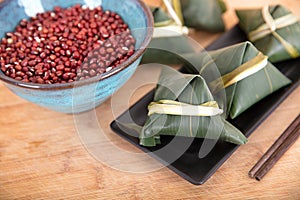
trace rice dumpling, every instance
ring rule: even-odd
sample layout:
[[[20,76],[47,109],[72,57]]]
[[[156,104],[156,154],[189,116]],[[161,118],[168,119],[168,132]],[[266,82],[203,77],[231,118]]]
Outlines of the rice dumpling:
[[[204,79],[199,75],[186,75],[170,68],[168,69],[163,69],[156,89],[154,98],[152,103],[149,104],[148,109],[149,109],[148,118],[140,134],[140,144],[144,146],[155,146],[160,143],[160,136],[165,135],[214,139],[228,142],[236,144],[245,144],[247,141],[246,137],[237,129],[224,119],[221,115],[223,110],[219,108],[217,103],[214,99]]]
[[[288,9],[280,5],[275,5],[277,6],[265,7],[261,9],[239,10],[236,11],[238,17],[240,21],[239,24],[240,26],[247,35],[250,41],[263,53],[268,56],[270,61],[274,63],[277,62],[299,57],[300,55],[300,42],[299,38],[300,32],[300,23],[297,17],[291,13]]]
[[[143,57],[142,62],[143,64],[148,63],[158,63],[171,65],[184,64],[178,55],[195,53],[195,51],[187,36],[189,31],[187,27],[197,29],[212,31],[216,32],[220,31],[224,31],[225,27],[222,18],[222,12],[225,12],[226,6],[222,0],[161,0],[164,6],[160,7],[151,8],[154,19],[154,35],[152,40]]]
[[[193,64],[186,64],[185,66],[188,71],[194,74],[199,74],[203,76],[207,82],[213,94],[215,94],[221,91],[225,88],[227,107],[227,117],[229,116],[234,119],[250,107],[272,93],[292,82],[280,72],[274,65],[269,62],[267,57],[257,50],[253,44],[249,42],[244,42],[239,44],[220,49],[215,51],[205,52],[196,55],[192,55],[190,59]],[[217,78],[214,70],[216,66],[221,77]]]
[[[158,63],[170,65],[182,64],[180,58],[175,54],[184,54],[193,53],[194,51],[193,47],[189,43],[188,39],[186,35],[189,31],[185,27],[176,24],[173,19],[171,19],[165,11],[159,7],[151,8],[155,23],[154,36],[152,40],[142,58],[142,63]]]

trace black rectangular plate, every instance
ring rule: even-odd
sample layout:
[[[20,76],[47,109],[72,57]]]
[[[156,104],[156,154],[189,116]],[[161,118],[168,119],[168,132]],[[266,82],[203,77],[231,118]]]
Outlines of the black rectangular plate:
[[[232,154],[239,146],[231,144],[230,143],[218,142],[211,152],[204,158],[198,158],[198,153],[203,140],[204,139],[195,139],[188,150],[177,160],[167,167],[176,173],[193,184],[200,185],[209,179],[215,172]],[[296,59],[275,64],[276,67],[284,74],[294,82],[290,85],[272,94],[250,108],[236,119],[228,120],[248,137],[280,104],[293,91],[299,86],[300,74],[300,59]],[[142,125],[145,123],[147,116],[147,106],[152,100],[154,95],[154,91],[151,91],[119,117],[118,117],[117,121],[126,122],[130,116],[137,124]],[[152,148],[140,147],[138,138],[128,135],[121,130],[115,120],[111,125],[112,130],[125,139],[137,147],[145,152],[153,152],[152,156],[164,164],[168,157],[174,151],[170,151],[167,155],[158,155],[153,151],[160,149],[171,141],[174,138],[170,136],[162,136],[161,139],[162,144]],[[214,50],[235,44],[241,42],[246,41],[246,36],[238,26],[237,26],[230,30],[208,47],[205,49],[210,50]]]

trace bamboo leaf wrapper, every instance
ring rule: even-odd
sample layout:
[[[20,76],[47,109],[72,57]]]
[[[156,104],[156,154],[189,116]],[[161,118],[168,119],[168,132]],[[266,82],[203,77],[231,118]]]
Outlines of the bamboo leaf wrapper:
[[[263,53],[268,56],[271,62],[278,62],[290,59],[300,57],[300,42],[299,38],[300,32],[300,23],[298,18],[294,15],[286,8],[280,5],[276,5],[278,6],[266,7],[259,9],[241,10],[237,10],[236,12],[239,19],[240,20],[239,25],[248,36],[249,40]]]
[[[154,36],[142,59],[142,63],[157,63],[173,65],[184,63],[177,55],[183,54],[194,53],[195,51],[187,37],[188,31],[187,27],[202,30],[217,32],[226,30],[223,22],[222,15],[226,10],[226,4],[221,0],[162,0],[168,9],[163,9],[162,7],[152,8],[151,7],[155,23]]]
[[[225,30],[225,26],[222,17],[223,12],[226,11],[226,6],[224,2],[223,1],[213,0],[181,0],[182,10],[184,20],[184,24],[188,27],[193,28],[200,30],[205,30],[215,32],[221,32]]]
[[[193,74],[200,73],[206,80],[211,89],[216,93],[219,92],[214,89],[216,80],[211,74],[213,74],[212,70],[217,67],[223,79],[222,79],[225,85],[225,79],[228,75],[238,69],[244,67],[250,63],[256,62],[258,70],[252,70],[250,65],[245,68],[250,70],[250,74],[234,82],[227,87],[225,89],[227,100],[227,115],[234,119],[250,107],[275,91],[291,83],[291,81],[287,78],[270,63],[266,59],[250,42],[245,42],[218,50],[202,53],[195,55],[191,55],[190,59],[194,61],[192,65],[186,64],[185,67]],[[239,75],[244,72],[242,70],[241,73],[236,75]],[[231,78],[237,78],[235,76]]]
[[[162,8],[156,7],[158,8],[152,8],[152,12],[154,17],[155,25],[155,29],[159,28],[162,30],[158,31],[163,34],[160,36],[154,36],[146,51],[143,56],[142,61],[143,64],[148,63],[175,64],[182,64],[182,62],[176,54],[184,54],[193,53],[194,51],[193,47],[189,43],[188,38],[184,34],[179,32],[175,30],[170,29],[170,26],[174,25],[174,21],[170,18],[166,12],[161,9]],[[181,27],[178,26],[179,31]]]
[[[213,116],[205,116],[205,113],[201,114],[204,116],[191,116],[186,115],[182,116],[167,114],[162,114],[152,113],[148,118],[144,126],[140,135],[140,144],[144,146],[156,146],[159,142],[160,136],[165,135],[189,137],[206,138],[220,140],[237,144],[244,144],[248,141],[242,133],[219,115],[219,113],[214,113]],[[153,101],[158,102],[168,100],[167,102],[172,102],[177,101],[174,104],[197,106],[199,105],[216,107],[214,100],[204,79],[199,75],[184,75],[172,69],[163,69],[160,79],[158,83]]]

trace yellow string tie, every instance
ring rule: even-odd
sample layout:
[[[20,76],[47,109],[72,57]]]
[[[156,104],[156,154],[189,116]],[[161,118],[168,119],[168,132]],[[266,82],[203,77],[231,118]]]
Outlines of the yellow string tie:
[[[296,48],[277,33],[276,30],[292,25],[298,22],[298,18],[291,14],[287,15],[274,20],[272,16],[269,11],[269,7],[267,6],[262,9],[262,15],[266,23],[261,26],[255,30],[249,33],[249,40],[253,42],[254,42],[270,34],[271,34],[281,43],[292,58],[296,58],[300,56],[300,54]]]
[[[268,57],[263,54],[260,51],[259,54],[255,57],[249,61],[236,68],[236,69],[229,73],[221,77],[210,83],[211,88],[213,93],[214,92],[218,91],[221,89],[226,88],[250,76],[261,70],[267,66],[268,62]]]
[[[184,26],[183,15],[182,13],[180,0],[162,0],[163,4],[164,5],[160,7],[165,7],[172,20],[168,20],[164,22],[155,23],[155,27],[154,31],[153,38],[170,37],[185,35],[187,35],[189,32],[188,28]]]
[[[172,3],[174,10],[176,13],[178,17],[182,24],[184,24],[184,22],[182,10],[181,4],[180,0],[173,0]]]
[[[177,13],[174,8],[172,4],[169,0],[163,0],[164,4],[165,5],[168,12],[177,25],[182,26],[183,26],[183,22],[177,14]]]
[[[171,100],[161,100],[157,102],[153,102],[149,104],[148,109],[149,110],[148,115],[149,116],[153,114],[165,114],[169,115],[188,116],[214,116],[219,115],[223,113],[223,109],[219,109],[218,105],[216,101],[210,101],[200,105],[193,105],[180,102]]]

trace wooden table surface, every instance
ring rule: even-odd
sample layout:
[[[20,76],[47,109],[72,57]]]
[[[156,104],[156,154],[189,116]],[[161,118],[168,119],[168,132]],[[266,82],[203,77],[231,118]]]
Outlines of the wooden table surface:
[[[249,143],[239,148],[213,176],[203,186],[194,186],[166,168],[153,172],[145,173],[130,173],[111,168],[95,159],[83,146],[77,133],[73,116],[62,114],[47,110],[25,101],[16,96],[0,82],[0,199],[270,199],[300,199],[300,141],[296,142],[293,147],[289,150],[260,183],[248,177],[247,173],[256,162],[299,113],[300,109],[300,88],[293,92],[263,123],[251,136]],[[254,0],[250,1],[244,0],[227,0],[229,10],[224,16],[228,29],[238,22],[233,12],[233,8],[240,7],[258,6],[268,2],[284,4],[300,17],[300,0],[272,0],[266,1]],[[139,152],[138,150],[114,134],[109,127],[109,123],[114,119],[111,110],[111,103],[110,99],[96,109],[98,117],[104,131],[110,140],[120,148],[135,152]],[[204,32],[198,32],[193,35],[201,45],[205,46],[217,38],[221,34],[212,34]],[[139,89],[130,100],[131,104],[136,101],[151,88],[146,86]],[[145,166],[145,161],[135,162],[137,166]],[[124,111],[127,107],[121,107],[117,113]],[[128,85],[135,85],[132,81]],[[103,152],[109,155],[111,152]]]

